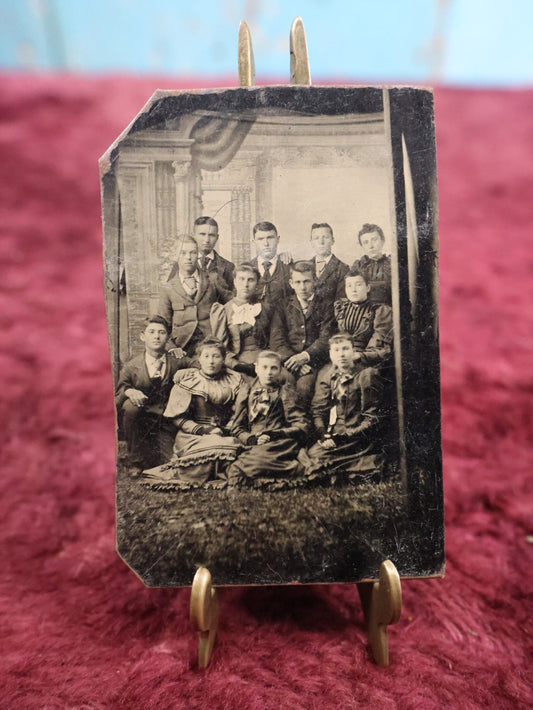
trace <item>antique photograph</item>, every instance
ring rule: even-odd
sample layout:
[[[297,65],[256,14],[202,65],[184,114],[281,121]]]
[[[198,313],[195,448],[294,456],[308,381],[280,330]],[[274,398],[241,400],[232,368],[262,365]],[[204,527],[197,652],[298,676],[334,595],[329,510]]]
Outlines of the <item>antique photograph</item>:
[[[438,326],[438,224],[433,99],[431,91],[411,88],[278,86],[187,92],[158,91],[100,161],[103,206],[105,293],[115,392],[117,435],[117,551],[147,586],[188,586],[199,565],[209,568],[215,585],[357,582],[377,578],[381,562],[390,558],[402,577],[442,576],[444,561]]]

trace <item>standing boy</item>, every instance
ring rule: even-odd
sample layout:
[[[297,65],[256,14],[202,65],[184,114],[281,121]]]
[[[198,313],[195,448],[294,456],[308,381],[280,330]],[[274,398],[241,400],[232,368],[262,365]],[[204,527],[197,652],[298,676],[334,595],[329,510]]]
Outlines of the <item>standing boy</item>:
[[[227,470],[228,479],[231,484],[263,477],[292,478],[303,473],[303,468],[296,458],[309,433],[310,424],[294,390],[281,382],[281,359],[277,353],[270,351],[261,351],[255,364],[257,378],[250,387],[242,388],[238,395],[235,406],[235,415],[227,425],[231,435],[237,437],[249,448],[243,451]]]
[[[164,318],[156,315],[147,320],[145,329],[140,337],[145,345],[145,352],[135,357],[125,364],[120,374],[115,395],[116,408],[122,416],[122,423],[127,443],[130,463],[136,474],[143,469],[160,464],[170,459],[176,431],[174,426],[162,417],[173,383],[173,376],[177,370],[193,366],[189,358],[176,359],[165,351],[170,332],[170,326]]]
[[[283,262],[278,252],[280,237],[274,224],[266,221],[255,224],[253,230],[253,243],[255,247],[257,256],[251,263],[259,272],[260,277],[257,285],[256,294],[257,299],[261,302],[267,314],[267,320],[269,321],[275,305],[288,297],[292,292],[289,282],[290,278],[290,270],[288,265]]]
[[[311,243],[316,254],[311,261],[313,265],[317,281],[315,288],[316,297],[320,300],[327,301],[332,304],[335,300],[344,296],[344,278],[349,269],[348,265],[339,260],[332,252],[332,247],[335,242],[331,225],[325,223],[314,223],[311,228]]]

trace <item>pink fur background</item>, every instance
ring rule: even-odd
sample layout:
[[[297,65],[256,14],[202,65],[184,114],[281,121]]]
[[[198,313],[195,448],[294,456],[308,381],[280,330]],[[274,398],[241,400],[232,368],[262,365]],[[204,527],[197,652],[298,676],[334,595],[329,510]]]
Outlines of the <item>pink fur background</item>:
[[[114,553],[114,448],[112,388],[103,303],[98,158],[159,85],[175,89],[178,82],[125,79],[48,78],[22,75],[0,77],[0,216],[2,269],[1,288],[2,455],[1,459],[0,708],[12,709],[289,708],[523,708],[533,706],[531,654],[533,571],[532,517],[533,269],[533,92],[436,90],[436,112],[440,199],[443,434],[447,532],[447,577],[443,580],[405,582],[402,620],[390,630],[391,668],[378,669],[369,658],[356,589],[352,586],[223,590],[218,641],[210,668],[204,674],[195,668],[195,636],[188,626],[189,590],[146,590]]]

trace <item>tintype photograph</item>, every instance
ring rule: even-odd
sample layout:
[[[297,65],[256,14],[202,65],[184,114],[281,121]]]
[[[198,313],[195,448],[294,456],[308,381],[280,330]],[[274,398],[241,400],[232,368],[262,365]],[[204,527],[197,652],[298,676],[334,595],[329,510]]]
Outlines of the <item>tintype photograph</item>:
[[[442,576],[444,560],[438,331],[438,275],[436,165],[432,92],[411,88],[285,86],[186,92],[158,91],[101,160],[106,303],[115,390],[117,433],[117,550],[123,559],[147,586],[190,586],[198,565],[208,566],[215,585],[357,582],[377,578],[381,561],[392,559],[401,577]]]

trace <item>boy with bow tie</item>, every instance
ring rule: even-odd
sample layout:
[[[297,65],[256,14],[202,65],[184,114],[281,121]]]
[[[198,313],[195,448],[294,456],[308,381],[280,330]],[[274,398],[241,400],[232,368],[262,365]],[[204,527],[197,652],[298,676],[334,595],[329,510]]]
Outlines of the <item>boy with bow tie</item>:
[[[270,351],[261,351],[255,364],[257,379],[248,387],[243,388],[237,397],[234,416],[228,425],[231,435],[241,440],[247,447],[230,466],[226,472],[230,484],[260,478],[293,478],[303,473],[303,469],[297,458],[300,447],[304,444],[309,433],[310,423],[295,391],[288,386],[282,383],[281,366],[281,358],[277,353]]]

